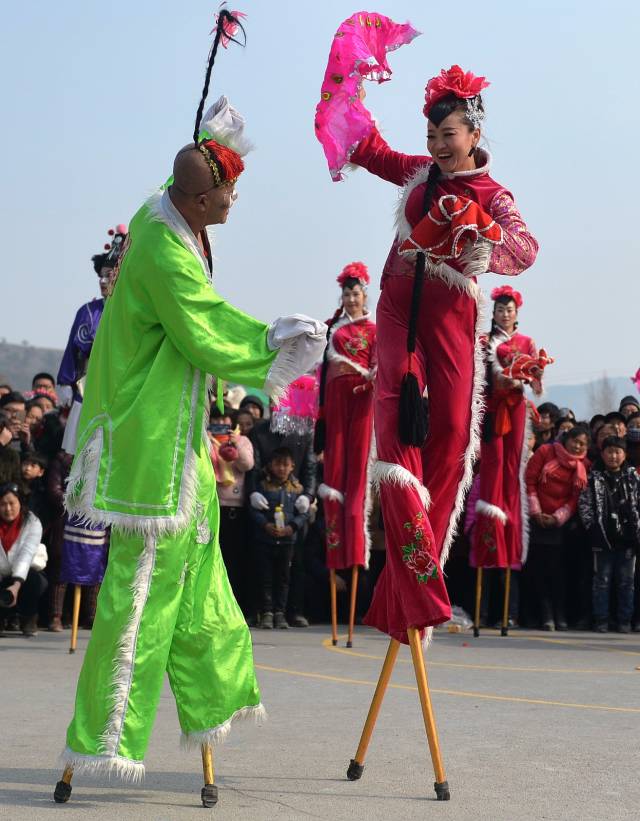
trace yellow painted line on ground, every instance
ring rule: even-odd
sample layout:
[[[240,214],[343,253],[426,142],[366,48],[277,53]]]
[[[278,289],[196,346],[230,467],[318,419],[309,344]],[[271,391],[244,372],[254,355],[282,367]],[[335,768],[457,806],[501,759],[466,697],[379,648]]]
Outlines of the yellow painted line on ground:
[[[534,672],[545,673],[580,674],[629,675],[635,675],[635,671],[625,670],[613,670],[565,668],[524,667],[501,665],[487,665],[466,663],[438,662],[428,660],[428,668],[435,667],[470,669],[515,672]],[[383,661],[384,656],[365,653],[351,649],[333,646],[331,639],[325,639],[321,642],[324,648],[337,653],[355,657]],[[412,664],[410,659],[398,658],[397,663]]]
[[[611,706],[594,704],[586,704],[520,697],[443,689],[430,688],[431,693],[449,695],[458,697],[528,704],[610,712],[633,713],[640,713],[640,708]],[[255,668],[265,671],[338,683],[376,687],[377,681],[347,678],[318,673],[280,668],[256,663]],[[417,686],[389,683],[390,688],[417,692]]]
[[[587,639],[583,640],[577,639],[560,639],[537,636],[527,636],[523,635],[517,637],[530,641],[535,641],[554,644],[566,645],[583,648],[585,647],[606,652],[611,652],[634,656],[640,656],[640,651],[635,651],[625,650],[621,648],[602,645],[595,643],[591,640]]]

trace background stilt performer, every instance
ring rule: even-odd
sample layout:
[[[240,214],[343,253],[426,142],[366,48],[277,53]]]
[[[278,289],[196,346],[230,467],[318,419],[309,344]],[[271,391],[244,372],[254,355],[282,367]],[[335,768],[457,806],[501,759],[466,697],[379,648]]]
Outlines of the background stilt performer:
[[[481,310],[476,275],[487,271],[514,276],[532,265],[538,245],[527,229],[509,191],[489,177],[491,156],[479,146],[485,107],[480,93],[489,82],[455,66],[430,80],[426,88],[427,146],[431,156],[409,156],[390,149],[362,104],[361,78],[389,79],[386,51],[412,39],[416,33],[408,24],[402,28],[380,15],[360,12],[341,25],[333,45],[317,111],[315,132],[325,148],[334,180],[340,178],[330,159],[348,160],[403,188],[396,221],[398,230],[383,272],[382,292],[377,311],[378,369],[375,393],[375,423],[377,450],[374,479],[380,489],[388,557],[365,622],[393,637],[358,752],[349,769],[349,777],[358,778],[398,642],[410,643],[433,762],[438,798],[449,798],[421,655],[420,630],[449,620],[451,610],[442,572],[471,479],[474,459],[479,445],[484,369],[480,342]],[[429,396],[429,437],[422,398],[427,387]],[[368,43],[372,60],[362,58]],[[347,74],[351,79],[349,89],[343,90]],[[350,70],[337,72],[339,64]]]
[[[128,240],[92,351],[78,433],[77,447],[66,495],[67,509],[92,523],[103,522],[112,526],[109,564],[100,593],[96,618],[79,679],[75,708],[63,756],[65,772],[54,796],[59,803],[69,799],[71,773],[75,767],[137,779],[144,774],[144,759],[166,671],[175,697],[184,747],[202,747],[205,784],[201,798],[206,807],[216,802],[210,745],[226,738],[233,722],[245,718],[262,719],[264,712],[254,672],[250,632],[230,589],[218,542],[219,508],[205,427],[209,374],[246,384],[263,385],[267,394],[277,393],[319,359],[326,331],[324,324],[297,314],[266,325],[230,306],[212,288],[212,254],[205,226],[226,222],[248,145],[243,133],[244,121],[224,97],[202,118],[212,66],[222,35],[232,35],[238,19],[221,10],[195,126],[194,142],[177,152],[170,187],[153,195],[132,218]]]
[[[511,572],[520,570],[527,558],[529,525],[527,496],[524,477],[528,453],[526,439],[531,429],[528,423],[528,403],[524,393],[524,382],[504,375],[503,370],[524,354],[537,359],[538,353],[534,341],[518,331],[518,312],[523,303],[522,295],[508,285],[492,290],[491,297],[494,302],[491,330],[486,340],[486,408],[481,449],[479,497],[476,503],[470,564],[479,569],[505,569],[503,591],[505,599],[502,629],[505,635],[508,628],[508,618],[517,619],[518,605],[518,577]],[[477,577],[485,580],[482,611],[486,616],[489,588],[486,574]],[[531,385],[537,396],[542,392],[541,379],[534,377]],[[476,612],[475,625],[477,634],[479,616]]]
[[[332,641],[337,644],[336,570],[351,569],[351,589],[347,646],[352,645],[359,567],[367,568],[369,563],[370,541],[368,520],[370,504],[370,467],[373,426],[373,381],[376,369],[376,327],[366,306],[366,289],[370,280],[366,266],[358,261],[346,266],[336,280],[342,289],[341,305],[329,323],[327,346],[320,374],[320,421],[316,428],[316,452],[324,452],[324,480],[317,490],[323,501],[326,525],[326,560],[330,573],[332,628]]]

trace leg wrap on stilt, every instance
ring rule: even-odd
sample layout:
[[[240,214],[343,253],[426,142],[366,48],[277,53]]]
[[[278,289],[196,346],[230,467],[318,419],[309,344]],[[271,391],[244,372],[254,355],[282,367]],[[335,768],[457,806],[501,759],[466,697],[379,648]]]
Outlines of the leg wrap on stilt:
[[[364,764],[359,764],[355,759],[351,759],[347,772],[347,776],[348,780],[352,781],[359,780],[363,774],[364,768]]]

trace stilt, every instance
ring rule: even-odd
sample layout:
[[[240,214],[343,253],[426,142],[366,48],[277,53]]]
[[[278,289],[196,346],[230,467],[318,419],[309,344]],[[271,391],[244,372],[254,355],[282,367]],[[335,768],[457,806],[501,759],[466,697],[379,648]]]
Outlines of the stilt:
[[[71,637],[69,652],[71,654],[75,653],[77,642],[81,596],[81,586],[76,584],[74,587],[73,606]]]
[[[348,638],[346,646],[351,649],[352,645],[353,633],[355,617],[359,567],[357,564],[352,567],[352,572],[350,598],[349,627],[348,632]]]
[[[203,807],[211,807],[215,806],[218,800],[218,789],[214,782],[214,775],[213,754],[211,744],[202,744],[201,749],[204,781],[204,785],[201,791],[201,799]]]
[[[437,731],[429,690],[426,670],[424,662],[420,632],[417,628],[408,628],[408,635],[419,694],[424,721],[435,777],[434,789],[438,800],[450,800],[449,784],[446,780],[441,755]]]
[[[474,626],[473,631],[474,637],[479,637],[480,613],[482,590],[482,567],[478,567],[476,577],[476,592],[475,605]]]
[[[362,776],[366,754],[382,703],[401,644],[396,639],[391,639],[382,668],[365,723],[355,757],[350,762],[347,772],[347,778],[352,781],[357,780]]]
[[[330,589],[331,611],[332,633],[332,645],[336,646],[338,641],[337,634],[337,604],[336,581],[336,573],[335,569],[330,569]]]
[[[72,791],[71,782],[73,774],[73,768],[70,766],[66,766],[61,779],[56,785],[54,792],[54,801],[57,803],[65,803],[69,801]]]
[[[501,633],[502,636],[508,636],[509,605],[510,595],[511,568],[509,565],[506,569],[505,577],[504,592],[503,615]]]

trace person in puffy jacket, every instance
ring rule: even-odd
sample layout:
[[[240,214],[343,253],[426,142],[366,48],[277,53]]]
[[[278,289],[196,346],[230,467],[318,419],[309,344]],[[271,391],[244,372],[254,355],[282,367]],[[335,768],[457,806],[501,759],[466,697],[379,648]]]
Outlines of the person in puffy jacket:
[[[531,523],[530,548],[528,563],[528,573],[531,580],[534,594],[538,601],[540,620],[544,630],[568,630],[566,615],[565,532],[569,522],[576,515],[579,496],[587,484],[588,461],[586,455],[589,443],[589,436],[585,427],[577,426],[565,434],[562,440],[540,446],[532,456],[526,468],[525,477]]]
[[[309,512],[300,512],[296,502],[304,491],[293,472],[294,462],[293,455],[289,449],[281,447],[275,449],[269,459],[263,478],[257,482],[256,489],[268,503],[268,509],[250,508],[250,515],[253,522],[261,587],[262,610],[261,625],[264,629],[278,628],[285,629],[289,627],[285,615],[289,585],[291,561],[297,534],[306,524]]]
[[[0,634],[4,627],[5,618],[15,607],[19,615],[23,634],[29,638],[37,634],[37,615],[39,599],[47,587],[47,582],[41,571],[46,564],[46,551],[42,545],[42,526],[38,518],[28,510],[22,489],[15,483],[6,483],[0,486]]]
[[[586,487],[580,495],[579,511],[593,555],[594,569],[592,594],[593,626],[596,632],[607,632],[608,628],[611,586],[615,581],[617,606],[617,630],[622,633],[631,632],[634,601],[634,573],[637,553],[640,546],[640,478],[633,467],[626,463],[626,441],[619,437],[611,436],[604,440],[601,459],[592,470]],[[634,623],[634,630],[640,631],[640,625]]]

